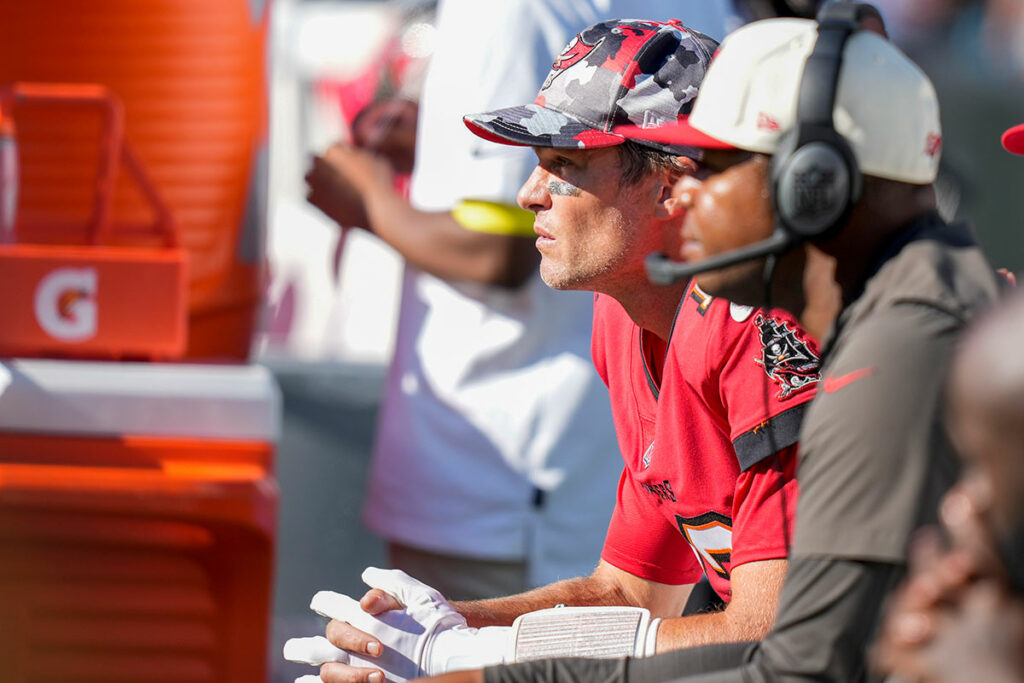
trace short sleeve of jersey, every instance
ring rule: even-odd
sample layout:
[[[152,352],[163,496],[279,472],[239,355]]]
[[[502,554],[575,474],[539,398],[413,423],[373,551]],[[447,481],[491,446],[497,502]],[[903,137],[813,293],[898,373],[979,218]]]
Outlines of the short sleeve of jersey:
[[[717,382],[718,398],[725,409],[732,442],[742,470],[798,442],[806,404],[813,398],[819,379],[819,353],[816,342],[802,330],[790,314],[777,309],[767,311],[760,309],[750,312],[745,320],[737,320],[747,309],[730,305],[730,322],[719,329],[719,338],[709,340],[710,348],[729,349],[724,352],[716,350],[722,360],[717,367]],[[734,314],[738,308],[744,312],[738,316]],[[715,364],[708,363],[714,373]]]
[[[769,458],[764,458],[740,474],[737,479],[734,500],[731,568],[750,562],[787,557],[793,536],[797,502],[798,484],[796,477],[797,455],[797,445],[791,445]]]
[[[800,466],[801,492],[793,554],[819,554],[863,560],[903,562],[912,530],[933,518],[940,496],[957,476],[957,465],[941,421],[942,384],[960,320],[929,306],[906,303],[879,312],[850,331],[829,360],[819,396],[807,413]]]
[[[653,508],[652,497],[643,493],[628,471],[624,470],[619,485],[616,506],[613,512],[601,557],[605,561],[622,570],[641,578],[669,585],[679,585],[695,583],[703,576],[703,569],[678,529],[673,528],[667,519],[658,511]]]

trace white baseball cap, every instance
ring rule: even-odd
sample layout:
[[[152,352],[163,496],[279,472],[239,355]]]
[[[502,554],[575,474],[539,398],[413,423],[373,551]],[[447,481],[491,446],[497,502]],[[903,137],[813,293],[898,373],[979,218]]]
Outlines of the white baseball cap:
[[[735,148],[773,155],[785,133],[795,126],[800,85],[805,63],[817,39],[817,23],[811,20],[786,18],[750,22],[727,36],[710,64],[688,120],[655,128],[623,127],[614,130],[628,138],[708,148]],[[834,128],[849,142],[863,174],[914,184],[928,184],[936,178],[942,142],[937,96],[926,74],[890,42],[872,31],[858,30],[845,43],[833,116]]]

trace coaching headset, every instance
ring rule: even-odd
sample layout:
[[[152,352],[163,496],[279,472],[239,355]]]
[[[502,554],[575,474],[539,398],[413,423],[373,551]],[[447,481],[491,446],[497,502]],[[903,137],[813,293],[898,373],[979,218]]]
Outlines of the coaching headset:
[[[881,22],[881,16],[876,8],[868,4],[837,1],[824,5],[818,15],[818,35],[813,49],[806,62],[799,87],[796,124],[783,137],[771,161],[771,193],[776,220],[773,235],[765,240],[693,263],[678,263],[660,252],[649,254],[645,263],[649,279],[658,284],[669,285],[697,274],[730,266],[753,259],[770,256],[764,279],[770,280],[774,257],[803,241],[826,238],[835,234],[844,225],[860,195],[861,176],[856,158],[848,142],[834,129],[833,116],[844,47],[849,37],[870,17]]]

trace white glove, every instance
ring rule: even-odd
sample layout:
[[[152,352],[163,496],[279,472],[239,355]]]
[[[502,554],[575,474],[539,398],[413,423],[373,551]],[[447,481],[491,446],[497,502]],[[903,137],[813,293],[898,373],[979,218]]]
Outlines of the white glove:
[[[509,639],[510,627],[469,628],[463,616],[457,613],[438,591],[410,577],[400,570],[383,570],[370,567],[361,575],[366,584],[390,594],[403,605],[403,609],[390,611],[374,616],[363,611],[358,602],[347,596],[329,591],[318,592],[309,605],[317,614],[350,623],[354,627],[377,638],[384,646],[381,656],[374,658],[336,648],[323,638],[298,638],[289,640],[284,647],[285,659],[317,665],[331,660],[355,666],[377,668],[383,671],[389,680],[401,683],[409,679],[467,668],[479,668],[503,662]]]
[[[403,683],[409,679],[452,671],[557,656],[600,657],[647,656],[653,654],[660,619],[652,619],[648,610],[634,607],[560,607],[528,613],[517,618],[512,627],[471,628],[438,591],[410,577],[402,571],[367,568],[362,575],[364,583],[392,595],[404,607],[374,616],[363,611],[358,602],[347,596],[329,591],[318,592],[311,601],[311,609],[324,616],[341,621],[377,638],[384,646],[381,655],[375,658],[337,648],[324,638],[293,638],[284,644],[285,659],[317,666],[330,661],[382,670],[390,682]]]
[[[284,644],[283,655],[286,660],[318,666],[328,662],[337,662],[346,663],[350,660],[347,652],[335,646],[326,638],[322,636],[301,638],[291,638]]]

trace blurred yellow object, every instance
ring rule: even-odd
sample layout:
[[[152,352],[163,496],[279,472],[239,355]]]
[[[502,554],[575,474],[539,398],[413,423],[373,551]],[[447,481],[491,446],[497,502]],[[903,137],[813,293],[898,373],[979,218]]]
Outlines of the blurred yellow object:
[[[506,204],[479,200],[462,200],[452,211],[454,219],[465,228],[473,231],[493,234],[527,236],[533,236],[534,214],[529,211]]]

